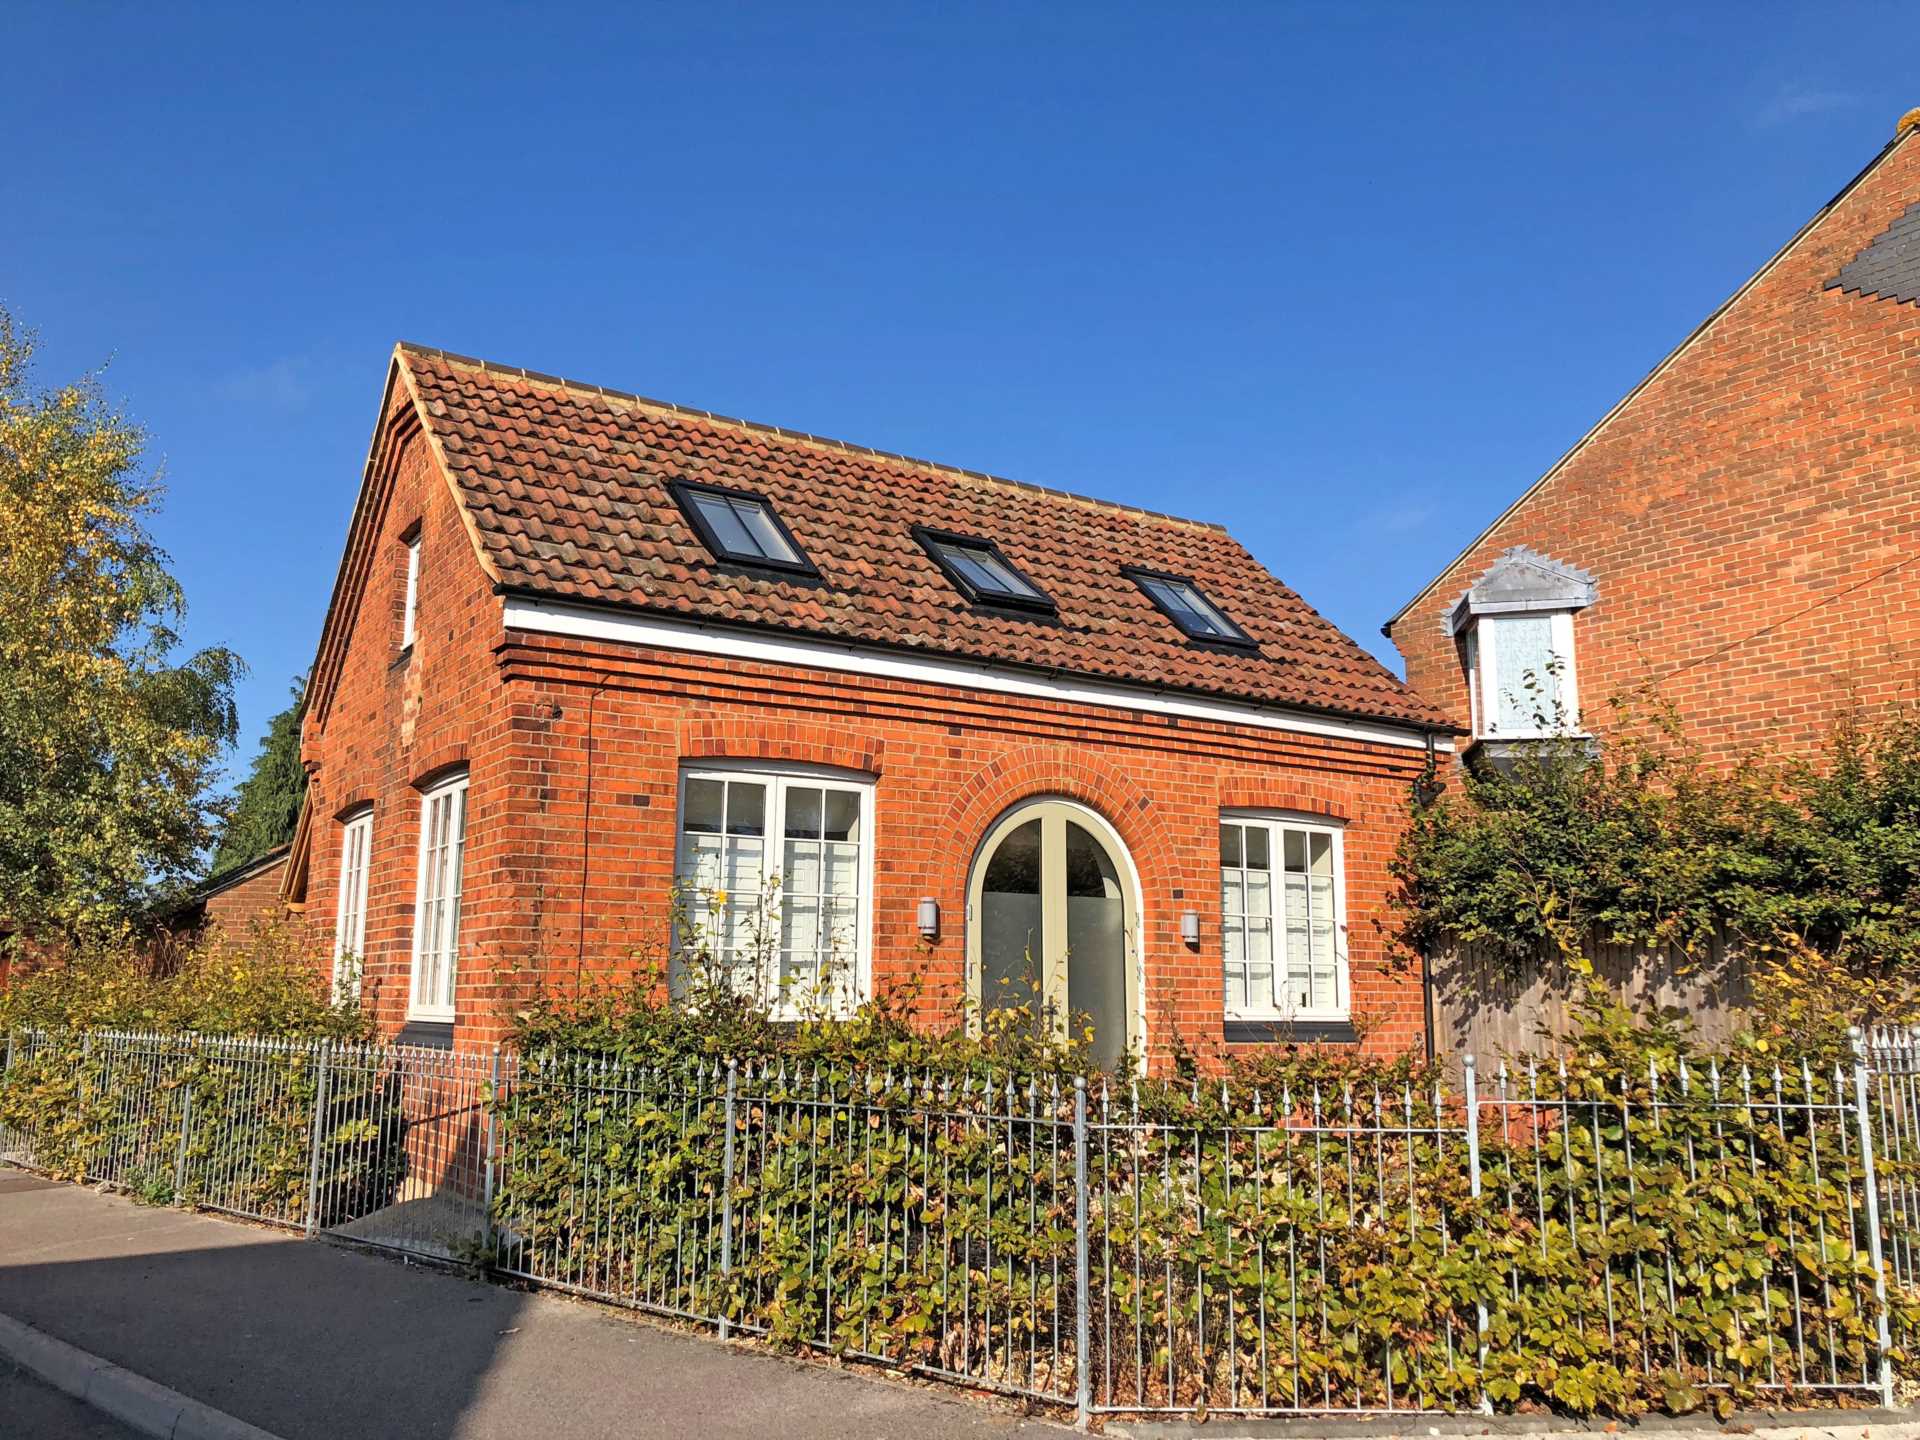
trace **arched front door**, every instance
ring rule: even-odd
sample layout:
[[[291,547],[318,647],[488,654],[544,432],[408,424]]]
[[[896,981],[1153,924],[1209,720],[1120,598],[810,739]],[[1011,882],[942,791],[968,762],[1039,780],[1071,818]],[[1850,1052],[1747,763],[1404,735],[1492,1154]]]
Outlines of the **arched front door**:
[[[1133,998],[1137,991],[1135,885],[1127,853],[1109,826],[1088,810],[1066,801],[1037,801],[1010,812],[990,830],[976,860],[970,884],[968,937],[970,992],[980,1011],[1027,1005],[1064,1036],[1069,1023],[1092,1026],[1094,1051],[1103,1065],[1112,1067],[1138,1038]]]

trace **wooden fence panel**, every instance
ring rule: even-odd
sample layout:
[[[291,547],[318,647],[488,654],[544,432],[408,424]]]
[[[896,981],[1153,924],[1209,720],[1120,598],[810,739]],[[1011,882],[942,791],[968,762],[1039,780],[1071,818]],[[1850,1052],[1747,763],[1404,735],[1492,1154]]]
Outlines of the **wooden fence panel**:
[[[1542,956],[1521,964],[1496,957],[1483,948],[1468,945],[1429,958],[1427,1006],[1436,1056],[1472,1053],[1490,1059],[1505,1054],[1545,1054],[1575,1028],[1580,978],[1557,956]],[[1655,953],[1595,942],[1587,950],[1597,975],[1635,1011],[1675,1008],[1689,1015],[1702,1039],[1723,1040],[1736,1031],[1752,998],[1748,975],[1739,955],[1718,941],[1706,955],[1689,956],[1676,949]]]

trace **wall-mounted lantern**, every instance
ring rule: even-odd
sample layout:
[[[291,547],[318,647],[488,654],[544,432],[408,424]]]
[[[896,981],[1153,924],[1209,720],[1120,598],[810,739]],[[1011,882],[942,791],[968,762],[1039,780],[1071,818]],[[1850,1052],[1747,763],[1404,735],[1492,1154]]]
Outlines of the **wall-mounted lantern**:
[[[1198,948],[1200,941],[1200,916],[1196,910],[1188,910],[1182,913],[1180,921],[1180,933],[1182,941],[1190,948]]]
[[[939,934],[939,907],[937,901],[930,897],[924,897],[919,900],[917,908],[917,920],[919,932],[924,938],[932,939]]]

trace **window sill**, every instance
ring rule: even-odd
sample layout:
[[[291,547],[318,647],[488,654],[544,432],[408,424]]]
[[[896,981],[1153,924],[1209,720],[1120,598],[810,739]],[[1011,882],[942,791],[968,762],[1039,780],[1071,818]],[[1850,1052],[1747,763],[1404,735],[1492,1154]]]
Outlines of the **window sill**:
[[[424,1020],[410,1018],[395,1038],[397,1044],[446,1049],[452,1049],[454,1027],[452,1021]]]
[[[1462,759],[1487,764],[1503,774],[1511,775],[1523,760],[1538,757],[1552,747],[1565,751],[1586,762],[1598,759],[1599,749],[1597,739],[1583,732],[1523,736],[1478,736],[1473,738],[1462,752]]]
[[[1294,1018],[1279,1017],[1254,1019],[1228,1017],[1224,1020],[1223,1041],[1232,1044],[1356,1044],[1360,1037],[1348,1017]]]

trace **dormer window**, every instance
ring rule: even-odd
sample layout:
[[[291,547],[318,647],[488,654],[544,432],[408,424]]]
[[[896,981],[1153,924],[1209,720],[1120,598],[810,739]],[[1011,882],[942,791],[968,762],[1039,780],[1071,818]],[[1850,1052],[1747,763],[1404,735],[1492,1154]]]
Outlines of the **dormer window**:
[[[972,602],[1048,613],[1056,611],[1054,601],[1008,560],[991,540],[916,527],[913,535],[961,593]]]
[[[1256,643],[1203,594],[1190,578],[1130,568],[1127,573],[1155,605],[1190,639],[1210,644],[1249,649],[1257,648]]]
[[[1529,740],[1582,734],[1575,666],[1574,615],[1597,598],[1592,576],[1521,547],[1507,551],[1453,607],[1446,624],[1460,642],[1468,679],[1474,737],[1482,741]]]
[[[719,559],[746,566],[811,575],[817,573],[766,497],[750,492],[676,482],[669,487],[705,546]]]

